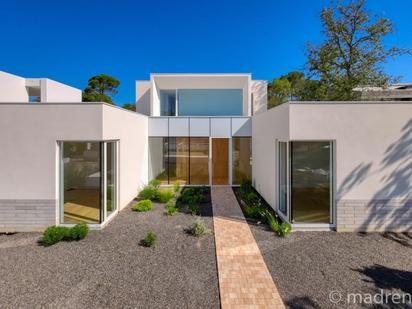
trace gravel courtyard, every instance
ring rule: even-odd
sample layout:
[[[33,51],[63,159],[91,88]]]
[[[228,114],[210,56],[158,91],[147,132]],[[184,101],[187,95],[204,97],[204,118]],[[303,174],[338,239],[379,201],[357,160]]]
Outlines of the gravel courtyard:
[[[56,308],[119,308],[219,308],[220,304],[213,232],[202,238],[198,239],[187,234],[184,230],[194,221],[195,217],[180,212],[170,218],[164,214],[164,205],[154,203],[154,208],[146,213],[136,213],[128,209],[123,210],[103,231],[91,231],[86,239],[78,242],[62,242],[47,248],[36,244],[41,233],[20,233],[13,235],[0,235],[0,308],[29,308],[46,306]],[[146,248],[139,245],[148,230],[156,231],[157,241],[155,248]],[[210,205],[203,204],[201,210],[206,225],[212,232],[213,226]]]
[[[366,308],[368,304],[358,305],[347,304],[345,300],[347,293],[379,293],[381,288],[387,292],[412,293],[412,234],[374,233],[365,234],[326,232],[294,232],[285,238],[279,238],[271,232],[260,226],[249,224],[269,270],[279,290],[285,305],[292,308]],[[342,300],[336,305],[329,301],[329,294],[336,290],[342,296]],[[412,308],[411,304],[404,306],[391,304],[382,306],[378,308]]]

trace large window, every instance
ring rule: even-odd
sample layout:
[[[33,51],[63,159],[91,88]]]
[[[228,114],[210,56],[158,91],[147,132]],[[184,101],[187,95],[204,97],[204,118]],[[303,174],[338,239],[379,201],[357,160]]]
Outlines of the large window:
[[[288,192],[287,190],[288,186],[287,170],[288,166],[287,153],[287,142],[279,142],[279,146],[278,150],[279,152],[278,171],[279,175],[278,180],[278,195],[279,209],[286,217],[287,215]]]
[[[178,116],[243,116],[243,89],[178,89]]]
[[[330,207],[331,205],[331,178],[332,170],[331,165],[332,143],[327,141],[320,141],[318,142],[291,142],[291,198],[292,222],[297,223],[331,223]]]
[[[61,223],[77,224],[78,223],[100,223],[117,208],[116,197],[116,166],[117,162],[116,155],[116,142],[61,142]]]
[[[159,179],[164,184],[171,184],[176,181],[186,184],[209,184],[209,137],[151,137],[149,140],[149,179]]]
[[[232,151],[233,161],[232,159],[233,170],[232,174],[233,180],[233,184],[241,184],[242,180],[251,179],[252,170],[251,161],[252,157],[251,142],[251,137],[232,137]]]
[[[160,115],[163,116],[175,116],[176,114],[176,90],[160,90]]]

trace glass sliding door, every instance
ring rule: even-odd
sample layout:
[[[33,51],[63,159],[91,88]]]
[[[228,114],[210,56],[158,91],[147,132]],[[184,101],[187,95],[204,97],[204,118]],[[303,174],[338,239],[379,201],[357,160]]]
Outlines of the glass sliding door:
[[[106,145],[106,215],[109,216],[117,209],[116,188],[117,167],[116,165],[117,161],[116,156],[117,158],[116,142],[107,142]]]
[[[72,224],[83,223],[101,223],[101,212],[101,142],[63,142],[62,148],[63,194],[63,212],[62,223],[68,223]]]
[[[162,184],[168,184],[168,137],[149,137],[149,179],[156,179],[160,180]]]
[[[283,215],[287,216],[288,196],[288,177],[287,172],[288,168],[287,151],[287,142],[279,142],[278,145],[278,202],[278,206],[279,210]]]
[[[209,184],[209,137],[191,137],[190,140],[190,184],[199,185],[205,185]]]
[[[60,222],[66,224],[75,224],[79,223],[96,224],[102,223],[110,214],[117,210],[117,142],[61,142],[60,146],[61,152],[61,184],[60,188],[61,192],[61,200],[60,204],[61,210]]]
[[[189,137],[168,137],[168,149],[169,153],[168,158],[168,165],[169,183],[174,183],[172,182],[178,181],[182,184],[189,183]]]
[[[291,217],[293,223],[331,223],[331,215],[332,171],[331,165],[332,143],[328,141],[312,141],[308,142],[301,141],[297,142],[291,142]]]
[[[232,175],[233,179],[232,182],[235,186],[241,184],[242,180],[248,179],[251,180],[252,170],[251,162],[252,156],[252,152],[251,137],[232,137]]]

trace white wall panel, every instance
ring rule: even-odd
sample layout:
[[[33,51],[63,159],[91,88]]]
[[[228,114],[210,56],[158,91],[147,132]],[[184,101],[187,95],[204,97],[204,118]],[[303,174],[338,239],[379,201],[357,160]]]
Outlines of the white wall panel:
[[[200,137],[205,136],[209,136],[210,134],[210,122],[209,118],[190,118],[190,136],[198,136]]]
[[[168,136],[168,118],[149,118],[149,136]]]
[[[252,134],[252,123],[251,118],[232,118],[232,136],[251,136]]]
[[[187,118],[169,118],[169,136],[189,136],[189,119]]]
[[[231,119],[229,118],[211,118],[211,136],[214,137],[230,137],[231,135]]]

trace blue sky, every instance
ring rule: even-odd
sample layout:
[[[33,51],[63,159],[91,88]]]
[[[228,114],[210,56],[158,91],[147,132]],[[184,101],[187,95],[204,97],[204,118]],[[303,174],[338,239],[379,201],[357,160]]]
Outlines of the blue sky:
[[[134,81],[138,79],[148,79],[151,72],[162,73],[175,73],[251,72],[254,79],[271,79],[289,71],[302,69],[304,62],[304,45],[306,41],[321,42],[320,24],[318,16],[320,9],[330,2],[325,0],[265,1],[255,0],[217,1],[213,0],[111,1],[107,0],[69,1],[14,1],[0,2],[0,70],[27,77],[47,77],[83,89],[89,77],[102,73],[114,76],[122,82],[117,96],[113,99],[119,104],[135,101]],[[395,23],[397,33],[387,39],[387,45],[396,44],[401,47],[412,48],[412,0],[368,0],[368,8],[389,18]],[[391,74],[404,76],[401,81],[412,82],[412,57],[403,56],[387,64],[386,71]]]

